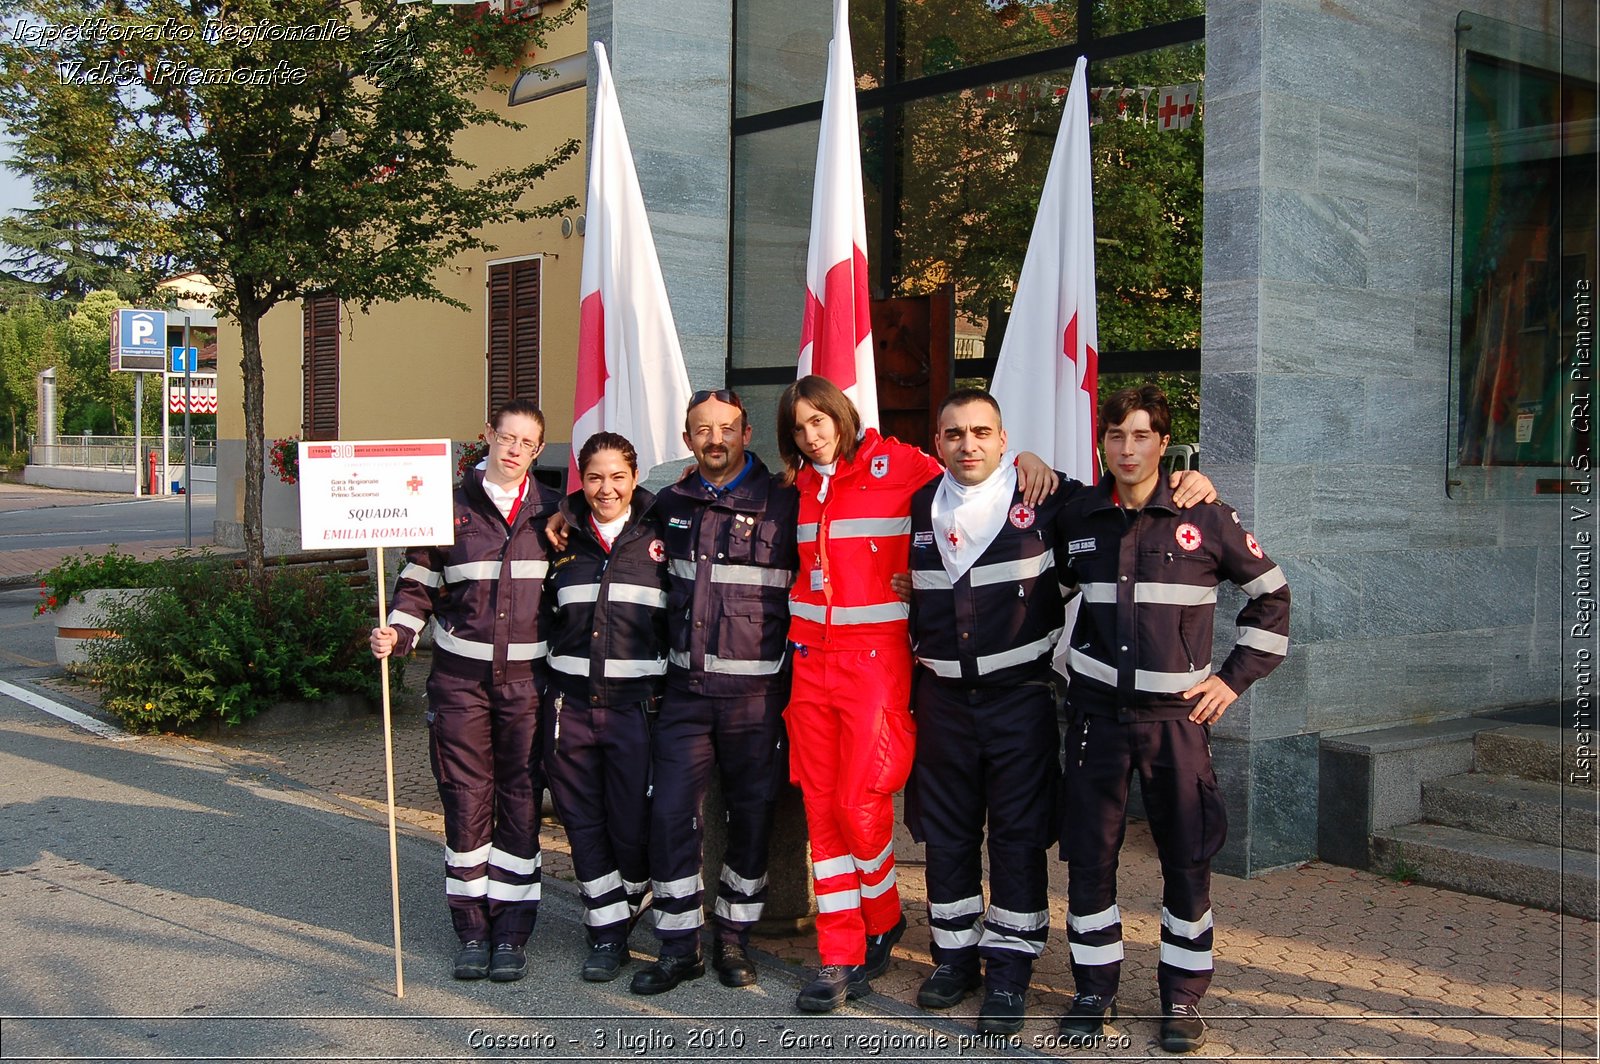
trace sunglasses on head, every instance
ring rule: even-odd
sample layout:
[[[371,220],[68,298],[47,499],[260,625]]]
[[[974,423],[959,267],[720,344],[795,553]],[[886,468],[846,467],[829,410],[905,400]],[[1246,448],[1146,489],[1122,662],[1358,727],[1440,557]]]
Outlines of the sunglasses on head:
[[[730,389],[724,388],[720,389],[702,389],[694,392],[688,405],[689,410],[709,400],[714,399],[733,406],[742,411],[744,410],[742,403],[736,392]]]

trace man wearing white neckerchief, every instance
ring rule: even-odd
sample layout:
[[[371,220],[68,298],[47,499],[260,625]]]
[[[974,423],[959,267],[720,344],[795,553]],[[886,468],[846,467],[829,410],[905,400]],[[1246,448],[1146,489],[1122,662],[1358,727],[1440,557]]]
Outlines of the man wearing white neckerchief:
[[[907,799],[907,820],[915,836],[926,843],[928,900],[935,970],[919,990],[918,1003],[927,1008],[951,1008],[982,983],[986,989],[977,1027],[982,1033],[1013,1033],[1021,1028],[1033,962],[1043,948],[1048,929],[1047,847],[1054,841],[1059,739],[1050,658],[1063,624],[1063,602],[1053,569],[1051,523],[1067,498],[1084,485],[1067,480],[1037,508],[1023,504],[996,401],[984,391],[964,390],[952,394],[940,409],[936,445],[947,471],[912,498],[911,630],[917,661],[912,698],[919,736]],[[984,907],[981,852],[987,816],[990,865],[989,905]]]

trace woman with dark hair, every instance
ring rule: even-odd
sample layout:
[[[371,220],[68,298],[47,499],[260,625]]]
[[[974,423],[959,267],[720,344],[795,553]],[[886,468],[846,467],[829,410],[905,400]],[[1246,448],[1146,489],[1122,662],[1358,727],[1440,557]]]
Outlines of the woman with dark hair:
[[[883,973],[906,925],[896,885],[892,795],[905,784],[912,762],[916,734],[909,708],[912,661],[905,602],[891,588],[891,577],[908,569],[911,495],[943,470],[938,461],[919,449],[865,428],[852,401],[821,376],[805,376],[787,388],[778,402],[778,444],[788,480],[799,487],[799,572],[790,599],[794,671],[791,700],[784,715],[790,738],[791,776],[802,789],[812,853],[821,971],[796,1000],[801,1010],[823,1012],[870,991],[869,980]],[[1018,461],[1019,479],[1031,503],[1054,490],[1057,478],[1037,456],[1026,454]]]
[[[500,407],[487,427],[488,453],[480,468],[467,471],[454,493],[454,544],[408,549],[385,625],[372,630],[369,642],[375,657],[408,654],[431,616],[435,624],[433,663],[427,685],[430,762],[437,782],[445,819],[446,896],[461,945],[454,963],[455,978],[514,981],[526,971],[525,944],[534,927],[541,888],[537,780],[539,692],[546,676],[545,646],[540,629],[540,603],[547,563],[543,529],[560,498],[528,474],[544,443],[544,416],[532,403],[517,399]]]
[[[628,439],[603,431],[588,438],[577,456],[581,487],[560,505],[569,530],[566,547],[552,557],[544,601],[544,627],[550,646],[551,681],[545,697],[545,771],[555,808],[566,830],[583,901],[590,952],[581,971],[585,981],[610,981],[630,958],[626,938],[648,889],[650,729],[667,670],[667,569],[664,543],[651,492],[638,488],[637,455]]]

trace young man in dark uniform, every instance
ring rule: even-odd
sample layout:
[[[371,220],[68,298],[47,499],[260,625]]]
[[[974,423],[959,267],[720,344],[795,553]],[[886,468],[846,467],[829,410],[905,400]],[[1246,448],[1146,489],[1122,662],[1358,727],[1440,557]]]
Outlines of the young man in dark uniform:
[[[1210,861],[1224,841],[1226,824],[1209,748],[1210,727],[1242,692],[1282,661],[1288,647],[1289,593],[1283,571],[1270,560],[1230,507],[1217,503],[1180,512],[1158,473],[1169,437],[1170,413],[1159,388],[1121,390],[1106,401],[1101,415],[1102,443],[1110,476],[1066,505],[1057,546],[1057,566],[1077,580],[1083,601],[1068,650],[1070,716],[1061,856],[1069,863],[1069,942],[1077,995],[1061,1026],[1062,1033],[1093,1037],[1113,1012],[1123,954],[1121,914],[1116,902],[1116,873],[1131,773],[1137,769],[1150,826],[1159,852],[1164,883],[1158,980],[1163,1016],[1159,1043],[1169,1052],[1192,1051],[1205,1042],[1205,1026],[1196,1008],[1212,980],[1213,919],[1210,902]],[[1238,617],[1239,635],[1234,649],[1214,674],[1211,665],[1216,589],[1224,578],[1240,586],[1249,599]]]

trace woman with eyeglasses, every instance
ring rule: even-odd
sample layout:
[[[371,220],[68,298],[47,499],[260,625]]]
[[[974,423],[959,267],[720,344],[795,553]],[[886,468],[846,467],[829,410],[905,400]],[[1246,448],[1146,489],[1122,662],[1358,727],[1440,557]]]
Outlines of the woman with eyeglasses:
[[[566,831],[585,909],[584,921],[590,948],[580,974],[588,981],[609,981],[629,958],[626,938],[649,887],[650,732],[667,670],[667,569],[665,544],[652,493],[638,487],[637,455],[631,442],[616,433],[598,432],[583,443],[577,460],[581,489],[568,495],[560,507],[568,528],[566,547],[553,555],[543,603],[543,629],[550,642],[551,681],[545,697],[544,768],[553,801]]]
[[[547,560],[544,526],[561,497],[532,478],[529,469],[544,445],[544,418],[532,403],[516,399],[499,408],[488,426],[488,454],[477,469],[469,470],[454,491],[454,544],[411,548],[399,577],[386,625],[372,630],[369,643],[375,657],[409,653],[430,617],[435,623],[433,663],[427,686],[430,759],[445,814],[446,897],[460,942],[453,973],[457,979],[518,980],[526,971],[525,945],[535,925],[540,894],[539,799],[543,784],[538,775],[539,696],[546,674],[546,643],[538,625]]]
[[[906,924],[896,886],[892,795],[906,783],[912,764],[916,733],[909,709],[912,663],[906,604],[891,587],[891,577],[908,569],[912,494],[943,471],[938,461],[918,448],[865,428],[853,402],[827,378],[807,375],[788,387],[779,399],[777,439],[788,481],[799,487],[799,572],[790,596],[790,637],[794,658],[792,694],[784,716],[790,739],[791,775],[802,790],[812,854],[821,972],[798,994],[799,1009],[823,1013],[870,991],[869,980],[883,974]],[[1019,459],[1019,479],[1030,502],[1039,502],[1059,481],[1043,460],[1028,452]]]

